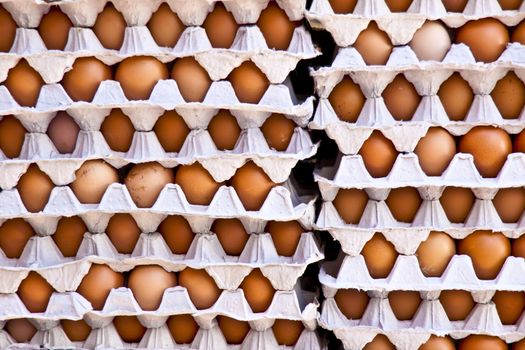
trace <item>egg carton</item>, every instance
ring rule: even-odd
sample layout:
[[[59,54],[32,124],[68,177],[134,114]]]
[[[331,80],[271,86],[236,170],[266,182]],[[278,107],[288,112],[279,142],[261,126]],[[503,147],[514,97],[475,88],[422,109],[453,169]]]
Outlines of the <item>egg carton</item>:
[[[334,14],[328,0],[313,0],[309,10],[305,14],[306,18],[314,28],[328,30],[339,47],[346,47],[352,45],[358,37],[359,33],[365,29],[371,20],[376,21],[378,25],[389,37],[394,45],[402,45],[408,43],[412,38],[414,34],[423,24],[427,20],[441,20],[448,26],[454,28],[459,27],[471,20],[489,17],[494,17],[509,27],[516,25],[525,17],[525,4],[521,5],[520,9],[516,11],[503,11],[497,0],[469,0],[463,13],[447,13],[441,0],[414,0],[406,13],[391,13],[384,0],[359,0],[352,14]]]

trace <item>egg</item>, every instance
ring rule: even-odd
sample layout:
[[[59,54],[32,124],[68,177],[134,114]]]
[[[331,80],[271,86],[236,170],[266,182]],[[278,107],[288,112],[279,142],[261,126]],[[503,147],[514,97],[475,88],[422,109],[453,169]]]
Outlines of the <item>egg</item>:
[[[278,255],[290,257],[294,255],[302,235],[305,231],[301,225],[296,221],[287,221],[283,222],[275,221],[269,221],[266,227],[267,232],[270,234]]]
[[[269,2],[266,8],[262,11],[258,20],[257,24],[263,35],[269,48],[279,50],[287,50],[293,37],[294,31],[296,26],[300,25],[300,22],[292,22],[284,10],[279,7],[278,3],[274,2]]]
[[[47,174],[40,170],[37,164],[33,163],[20,178],[17,185],[18,192],[25,207],[29,212],[41,212],[47,205],[51,192],[55,186]]]
[[[328,99],[338,118],[346,122],[355,123],[357,120],[365,103],[366,99],[361,90],[360,86],[354,82],[349,76],[345,76],[334,88],[330,94]]]
[[[381,334],[377,334],[372,340],[363,347],[363,350],[396,350],[396,348],[389,340],[385,335]]]
[[[49,124],[47,130],[47,134],[59,152],[63,154],[72,153],[75,149],[80,128],[73,118],[63,111],[59,111]]]
[[[449,221],[453,223],[464,223],[468,216],[475,202],[475,197],[473,193],[469,188],[451,187],[446,187],[439,200]]]
[[[508,350],[507,344],[503,340],[498,337],[494,336],[482,335],[470,335],[465,338],[461,339],[458,343],[457,350]]]
[[[239,287],[244,291],[244,295],[253,312],[256,313],[265,312],[269,307],[272,302],[275,291],[270,281],[262,273],[260,269],[253,269],[243,280]]]
[[[304,324],[300,321],[291,320],[283,319],[276,319],[272,327],[272,330],[278,344],[282,346],[294,346],[297,342],[304,329]]]
[[[174,110],[172,111],[166,111],[157,121],[153,129],[161,145],[166,152],[179,152],[181,149],[190,131],[190,130],[182,117]]]
[[[438,95],[449,119],[453,121],[461,121],[465,119],[474,99],[474,95],[472,89],[467,81],[457,72],[453,74],[446,80],[442,83],[438,91]]]
[[[445,129],[437,127],[429,128],[425,136],[419,140],[414,152],[418,157],[419,163],[423,171],[429,176],[440,176],[448,166],[456,153],[456,143],[454,137]]]
[[[127,98],[131,100],[148,100],[155,86],[159,80],[164,80],[168,78],[168,70],[166,66],[154,57],[148,56],[136,56],[127,58],[119,63],[115,71],[115,80],[119,82]]]
[[[499,189],[496,195],[492,201],[497,211],[499,216],[504,223],[513,223],[518,222],[522,215],[525,210],[525,189],[522,187],[518,188],[511,188]]]
[[[241,129],[238,124],[236,118],[227,110],[220,110],[211,120],[207,128],[210,136],[218,149],[223,150],[233,150],[241,133]]]
[[[511,38],[511,42],[515,42],[520,43],[523,45],[525,45],[525,21],[521,21],[518,26],[516,26],[512,34]]]
[[[460,138],[458,149],[460,153],[469,153],[473,155],[475,165],[481,176],[489,178],[496,177],[503,166],[508,156],[512,151],[512,143],[508,134],[502,129],[489,126],[479,126],[472,129]]]
[[[47,14],[44,15],[41,20],[38,29],[39,33],[44,43],[48,50],[64,50],[68,40],[69,31],[73,24],[67,15],[62,12],[58,6],[52,6]]]
[[[503,325],[512,325],[516,324],[519,319],[525,308],[525,296],[524,292],[520,291],[496,291],[492,299],[496,306],[497,311],[500,319]]]
[[[251,211],[259,210],[262,206],[272,188],[277,185],[277,184],[272,181],[265,172],[254,163],[250,161],[237,170],[235,174],[230,181],[241,201],[245,209]]]
[[[64,75],[61,83],[70,98],[75,101],[82,101],[91,102],[93,99],[101,82],[103,81],[112,79],[112,69],[94,57],[82,57],[76,59],[71,70],[67,71]]]
[[[279,151],[286,151],[289,145],[295,130],[296,124],[291,120],[287,118],[281,114],[273,114],[266,120],[261,127],[261,130],[270,148]]]
[[[177,284],[177,278],[175,273],[166,271],[163,267],[155,265],[142,265],[134,268],[129,275],[128,286],[131,290],[137,302],[140,306],[142,310],[149,311],[157,310],[161,303],[164,293],[167,288],[175,287]]]
[[[358,0],[329,0],[330,5],[335,13],[338,14],[344,14],[351,13],[353,12]]]
[[[270,85],[268,80],[264,73],[251,61],[244,61],[241,65],[234,69],[233,69],[228,78],[232,85],[236,95],[240,102],[245,103],[257,104],[261,99]]]
[[[180,286],[186,288],[193,304],[198,310],[207,309],[213,306],[221,294],[221,290],[217,286],[213,278],[203,269],[199,269],[199,270],[187,267],[179,273],[178,281]]]
[[[407,80],[403,74],[398,74],[390,84],[385,89],[382,94],[386,106],[389,111],[396,120],[403,121],[411,120],[419,105],[421,99],[412,83]]]
[[[375,178],[386,177],[390,172],[398,154],[392,142],[384,136],[381,132],[376,130],[372,132],[368,139],[365,140],[359,151],[365,166],[370,175]]]
[[[442,2],[448,12],[457,12],[462,13],[465,7],[468,2],[468,0],[442,0]]]
[[[83,278],[76,291],[91,303],[94,310],[101,310],[104,306],[106,299],[110,293],[111,290],[124,286],[124,278],[123,274],[112,270],[109,266],[100,264],[92,264],[89,271]]]
[[[498,1],[500,5],[503,10],[518,10],[522,4],[523,0],[498,0]]]
[[[396,318],[401,321],[411,320],[416,313],[421,303],[421,299],[420,295],[418,291],[406,291],[401,290],[397,291],[392,291],[388,293],[388,297],[389,303]]]
[[[235,256],[239,256],[242,252],[248,240],[249,236],[240,220],[236,219],[215,219],[211,228],[211,231],[215,233],[222,247],[227,255]]]
[[[219,315],[217,318],[218,325],[225,339],[228,344],[242,344],[247,335],[250,330],[250,326],[248,322],[244,321],[237,320],[226,316]]]
[[[440,277],[444,272],[453,256],[455,255],[456,251],[455,241],[447,234],[443,232],[431,231],[425,241],[421,242],[415,254],[418,260],[422,273],[428,277]]]
[[[166,323],[171,335],[177,344],[191,344],[197,333],[199,329],[199,327],[192,316],[188,314],[182,314],[178,315],[173,315],[169,317]]]
[[[395,188],[391,190],[385,202],[389,208],[393,216],[398,222],[412,223],[416,215],[422,202],[420,195],[416,188],[410,187],[404,187],[400,188]]]
[[[511,252],[511,247],[509,239],[499,232],[481,231],[476,231],[463,239],[458,241],[457,250],[458,254],[467,255],[471,258],[477,277],[483,280],[495,279],[499,273],[504,263]]]
[[[64,257],[75,257],[82,242],[84,235],[88,230],[83,220],[78,216],[71,217],[62,217],[58,222],[55,233],[51,236]]]
[[[390,273],[397,259],[398,255],[393,244],[386,240],[382,234],[376,233],[364,246],[361,252],[369,273],[372,278],[386,278]]]
[[[338,191],[336,196],[333,201],[333,204],[341,218],[348,224],[357,225],[360,221],[365,209],[369,199],[367,194],[365,190],[359,189],[342,189],[341,187]]]
[[[189,224],[183,216],[172,215],[165,218],[158,227],[158,230],[173,254],[186,254],[188,251],[195,236]]]
[[[10,13],[1,6],[0,7],[0,31],[2,35],[0,39],[0,52],[8,52],[11,48],[15,39],[17,26],[16,22],[13,19]]]
[[[415,33],[409,45],[412,49],[420,61],[442,61],[451,47],[451,40],[447,28],[439,21],[426,21]]]
[[[85,341],[91,332],[91,327],[83,320],[70,320],[64,319],[60,321],[61,326],[69,340],[75,342],[81,342]]]
[[[140,229],[131,215],[127,213],[115,213],[110,219],[106,229],[106,233],[109,239],[117,251],[122,254],[131,254],[133,251],[141,233]]]
[[[29,240],[35,234],[32,227],[25,221],[21,218],[15,218],[4,221],[0,228],[0,247],[7,258],[15,259],[20,257],[26,244]]]
[[[525,339],[523,339],[518,342],[515,343],[514,342],[510,348],[510,349],[515,350],[521,350],[525,349]]]
[[[224,184],[222,182],[218,183],[200,163],[196,162],[190,165],[182,165],[177,168],[174,182],[180,186],[190,204],[201,205],[209,205],[214,197],[219,188]]]
[[[6,323],[4,328],[15,341],[19,343],[26,343],[30,341],[36,333],[37,329],[32,325],[28,319],[9,319]]]
[[[431,335],[429,339],[417,349],[420,350],[455,350],[455,344],[451,338],[447,336],[441,336]]]
[[[520,237],[512,241],[512,256],[525,258],[525,236],[520,236]]]
[[[4,154],[8,158],[17,158],[20,154],[23,144],[25,140],[25,135],[27,131],[18,119],[11,115],[7,115],[2,117],[0,121],[0,148]]]
[[[235,19],[231,13],[225,9],[224,5],[220,2],[216,2],[213,11],[208,14],[202,26],[205,30],[212,47],[217,48],[230,48],[233,43],[237,33],[238,27],[239,27]]]
[[[42,276],[32,270],[22,281],[18,287],[17,293],[25,306],[31,313],[42,313],[46,311],[50,298],[54,291],[54,289]]]
[[[146,331],[146,328],[140,323],[139,319],[135,316],[117,316],[113,319],[113,323],[117,332],[123,341],[127,343],[136,343],[140,342]]]
[[[385,0],[386,5],[388,6],[391,12],[406,12],[412,3],[412,0]]]
[[[8,72],[6,80],[3,83],[13,98],[20,106],[27,107],[32,107],[36,105],[41,89],[44,84],[44,82],[39,73],[29,65],[25,59],[21,59],[15,67],[11,68]]]
[[[104,120],[101,125],[100,130],[109,147],[114,151],[119,152],[128,152],[130,148],[135,133],[135,129],[131,121],[127,115],[123,113],[121,109],[112,109],[109,115]]]
[[[447,316],[450,321],[458,321],[465,320],[474,308],[475,304],[474,299],[469,291],[461,290],[445,290],[440,293],[439,300],[444,309]]]
[[[99,13],[92,29],[102,45],[107,49],[119,50],[123,43],[125,31],[127,25],[125,20],[121,13],[117,11],[109,1],[103,11]]]
[[[169,168],[165,168],[160,164],[156,162],[150,162],[146,163],[141,163],[133,166],[124,180],[125,185],[128,190],[133,201],[140,208],[151,208],[155,203],[160,193],[166,185],[174,182],[173,170]]]
[[[508,29],[499,20],[492,18],[482,18],[484,19],[473,20],[468,22],[459,28],[456,33],[456,43],[462,43],[468,46],[472,52],[475,59],[479,62],[492,62],[498,59],[505,49],[509,41],[509,36]]]
[[[99,204],[106,190],[111,184],[119,182],[118,171],[103,160],[87,160],[75,173],[75,180],[69,185],[77,198],[81,203],[88,204]]]
[[[357,320],[361,319],[368,305],[370,299],[365,291],[361,291],[356,289],[338,289],[334,297],[336,303],[339,310],[350,320]]]
[[[516,135],[515,136],[513,144],[513,152],[525,153],[525,132],[523,131]]]
[[[359,34],[353,46],[360,54],[367,65],[385,65],[389,58],[393,48],[393,46],[388,36],[385,32],[378,28],[377,23],[373,21],[371,21],[366,29]]]
[[[181,36],[185,29],[185,25],[182,23],[177,14],[172,11],[167,3],[162,3],[154,13],[146,25],[158,46],[173,48]]]
[[[497,82],[491,94],[491,96],[499,111],[504,119],[515,119],[519,118],[525,104],[525,86],[519,77],[514,72],[510,71],[508,74]]]
[[[194,57],[185,57],[183,58],[178,58],[174,64],[171,73],[171,78],[175,80],[183,99],[187,102],[203,102],[212,82],[207,72]]]

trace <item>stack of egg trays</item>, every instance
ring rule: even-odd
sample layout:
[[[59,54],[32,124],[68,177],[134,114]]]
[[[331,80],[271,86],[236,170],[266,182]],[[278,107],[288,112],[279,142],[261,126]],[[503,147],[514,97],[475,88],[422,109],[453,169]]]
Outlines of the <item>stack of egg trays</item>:
[[[28,318],[39,330],[32,340],[33,346],[90,348],[97,346],[120,348],[135,346],[142,348],[177,348],[165,324],[168,315],[192,313],[201,328],[190,348],[202,349],[227,347],[214,319],[219,313],[250,322],[252,329],[242,345],[241,349],[251,349],[263,344],[265,349],[279,348],[270,328],[274,319],[283,318],[302,321],[306,327],[294,348],[322,348],[316,333],[317,302],[314,295],[300,289],[298,279],[308,265],[323,258],[312,232],[303,233],[294,257],[278,256],[270,236],[263,231],[268,220],[298,220],[307,230],[313,226],[315,196],[296,186],[289,175],[296,163],[315,154],[317,147],[304,129],[313,112],[313,97],[301,102],[296,98],[287,77],[298,61],[318,55],[309,34],[303,26],[296,28],[288,51],[269,50],[259,29],[253,25],[240,27],[232,49],[212,49],[201,25],[215,0],[170,0],[166,1],[188,27],[174,48],[159,48],[144,24],[163,1],[112,0],[114,5],[124,16],[128,24],[123,45],[119,51],[104,49],[90,28],[107,0],[68,0],[53,2],[74,22],[64,51],[47,50],[35,28],[50,5],[41,0],[8,0],[1,2],[18,24],[15,41],[9,53],[0,54],[0,79],[5,79],[9,70],[23,57],[45,80],[36,107],[20,107],[4,86],[0,86],[0,115],[15,115],[28,131],[20,157],[12,160],[0,154],[0,220],[20,217],[29,222],[38,235],[30,239],[19,259],[8,259],[0,251],[0,320]],[[156,161],[167,167],[199,161],[218,182],[229,179],[249,158],[261,167],[272,180],[281,184],[272,189],[260,211],[246,211],[232,187],[222,186],[208,206],[190,205],[179,185],[167,184],[153,206],[147,209],[138,209],[123,184],[111,184],[98,205],[81,204],[67,185],[73,181],[75,172],[87,159],[103,159],[117,168],[133,163]],[[92,102],[73,102],[58,82],[79,56],[94,56],[109,65],[117,63],[129,56],[153,56],[164,62],[187,56],[195,57],[214,81],[202,103],[185,103],[174,80],[159,80],[148,101],[128,101],[117,81],[103,81]],[[128,271],[140,264],[157,264],[171,271],[180,271],[186,267],[205,268],[223,291],[218,301],[208,310],[196,310],[183,286],[166,289],[160,308],[155,311],[142,311],[128,288],[113,289],[102,311],[94,311],[88,301],[75,291],[92,263],[103,263],[118,271]],[[272,83],[258,105],[240,103],[226,78],[230,71],[246,60],[252,60]],[[17,181],[31,163],[36,163],[56,185],[45,208],[40,213],[28,213],[16,188]],[[143,232],[131,256],[117,253],[104,232],[110,217],[117,212],[130,212]],[[112,108],[120,108],[131,120],[136,130],[130,150],[126,153],[112,152],[98,129]],[[164,152],[152,129],[157,119],[166,110],[176,110],[192,130],[178,154]],[[80,215],[89,229],[75,258],[63,258],[51,237],[61,216]],[[174,214],[184,216],[197,235],[186,256],[172,254],[156,229],[165,216]],[[251,236],[240,258],[226,256],[210,227],[215,218],[239,218]],[[30,313],[16,294],[17,287],[30,271],[37,271],[56,289],[44,313]],[[277,290],[268,311],[254,314],[238,286],[253,268],[259,268]],[[218,151],[205,128],[219,109],[228,109],[237,119],[243,131],[235,150],[228,152]],[[74,153],[67,155],[59,154],[45,133],[47,126],[57,112],[64,110],[74,118],[81,128]],[[285,153],[269,149],[259,128],[271,113],[282,113],[299,124]],[[140,344],[124,344],[109,324],[115,315],[136,315],[148,329]],[[227,0],[223,2],[239,23],[254,23],[268,2],[251,0]],[[94,329],[84,344],[72,344],[59,326],[59,319],[82,319]],[[280,0],[279,4],[293,20],[302,19],[305,1]],[[13,340],[1,330],[0,348],[9,347]]]
[[[479,229],[503,232],[508,238],[517,238],[525,232],[525,218],[514,224],[503,223],[491,202],[498,189],[525,186],[525,155],[521,153],[510,154],[497,178],[483,178],[476,169],[471,155],[458,153],[441,176],[428,177],[422,170],[413,149],[431,126],[441,126],[454,135],[463,135],[476,125],[498,125],[510,134],[518,134],[524,127],[525,112],[516,120],[504,120],[489,94],[497,81],[512,70],[525,82],[525,45],[510,43],[497,61],[488,64],[476,62],[469,48],[463,44],[453,44],[442,62],[419,61],[408,44],[416,30],[427,20],[440,20],[450,27],[458,27],[472,19],[493,17],[512,27],[525,18],[525,2],[519,11],[502,11],[496,0],[469,1],[463,13],[447,13],[440,0],[414,0],[407,13],[391,13],[383,0],[358,1],[353,14],[335,15],[327,0],[314,0],[306,15],[312,27],[329,31],[338,46],[332,65],[311,71],[320,101],[309,128],[323,130],[336,142],[341,153],[335,165],[317,170],[314,175],[321,192],[323,203],[316,224],[317,229],[328,231],[341,245],[342,253],[336,261],[323,264],[319,277],[326,298],[318,321],[322,327],[333,331],[347,349],[360,350],[378,334],[385,334],[398,349],[417,349],[433,334],[461,338],[473,333],[496,335],[510,343],[524,337],[525,321],[513,326],[503,326],[490,299],[497,290],[520,291],[525,290],[525,263],[522,258],[508,257],[496,280],[485,281],[478,279],[469,256],[455,255],[441,278],[428,278],[424,276],[414,255],[420,243],[426,239],[431,231],[443,231],[458,240]],[[394,121],[381,96],[383,90],[400,72],[415,86],[422,100],[411,121],[403,122]],[[358,151],[374,130],[379,130],[392,141],[399,154],[389,174],[383,178],[373,178],[368,172]],[[437,94],[440,84],[455,72],[459,72],[472,88],[476,97],[464,121],[450,121]],[[352,45],[372,19],[386,32],[395,46],[385,66],[367,66],[361,56]],[[355,124],[341,121],[327,99],[332,90],[348,74],[361,88],[367,100]],[[372,279],[360,251],[376,232],[382,233],[395,247],[399,256],[389,276],[383,279]],[[451,224],[438,200],[446,186],[470,187],[476,196],[476,203],[464,224]],[[423,200],[412,224],[396,222],[385,203],[390,189],[408,186],[417,188]],[[332,202],[341,187],[365,189],[370,199],[358,225],[346,224],[339,215]],[[461,289],[471,291],[478,305],[467,321],[450,323],[438,299],[440,290]],[[337,307],[334,297],[338,289],[365,289],[372,298],[361,320],[348,320]],[[419,290],[423,301],[413,321],[398,321],[393,314],[387,298],[388,292],[395,290]]]

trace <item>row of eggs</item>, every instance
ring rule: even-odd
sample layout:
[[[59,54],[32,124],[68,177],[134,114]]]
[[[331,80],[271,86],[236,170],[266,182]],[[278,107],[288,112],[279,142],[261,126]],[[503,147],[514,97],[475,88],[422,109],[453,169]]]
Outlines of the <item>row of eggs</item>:
[[[353,12],[359,0],[328,0],[335,13],[342,14]],[[413,1],[414,0],[384,0],[391,12],[406,12],[409,8]],[[441,0],[444,6],[448,12],[463,12],[469,0]],[[497,0],[503,10],[517,10],[522,5],[523,0]]]

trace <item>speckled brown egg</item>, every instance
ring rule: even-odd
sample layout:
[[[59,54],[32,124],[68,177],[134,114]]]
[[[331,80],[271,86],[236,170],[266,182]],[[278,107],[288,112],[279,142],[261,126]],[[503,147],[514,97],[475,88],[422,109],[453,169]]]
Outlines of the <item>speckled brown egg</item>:
[[[54,291],[54,289],[42,276],[32,270],[22,281],[18,287],[17,293],[25,306],[31,313],[41,313],[46,311],[50,298]]]
[[[199,329],[199,327],[192,316],[188,314],[181,314],[179,315],[173,315],[169,317],[166,323],[170,332],[170,333],[177,344],[191,344],[197,333]]]
[[[13,116],[8,115],[1,118],[0,123],[0,148],[4,154],[8,158],[17,158],[20,154],[25,138],[27,131],[20,121]]]
[[[55,186],[47,174],[40,170],[37,164],[33,163],[20,178],[17,185],[18,192],[25,207],[29,212],[39,212],[44,209],[50,197],[51,192]]]
[[[19,258],[22,253],[24,248],[29,240],[35,233],[29,224],[21,218],[13,218],[5,221],[0,227],[0,247],[6,256],[11,259]]]
[[[442,0],[442,2],[448,12],[455,12],[462,13],[468,1],[469,0]]]
[[[178,58],[174,64],[171,73],[171,78],[176,81],[180,92],[183,98],[187,102],[202,102],[204,99],[211,85],[212,81],[207,72],[194,57],[185,57],[183,58]]]
[[[421,242],[415,254],[418,260],[422,273],[428,277],[440,277],[446,269],[450,261],[456,252],[455,242],[447,233],[432,231],[425,241]]]
[[[134,219],[129,213],[115,213],[110,219],[106,228],[106,233],[109,239],[117,251],[122,254],[131,254],[133,251],[141,233],[141,231]]]
[[[345,76],[342,81],[337,84],[329,95],[328,99],[338,118],[344,121],[353,123],[356,122],[365,103],[366,99],[359,85],[353,82],[353,81],[349,76]]]
[[[240,286],[244,293],[244,295],[253,312],[258,313],[266,311],[272,302],[275,291],[271,283],[262,273],[260,269],[253,269],[243,280]]]
[[[293,346],[296,344],[304,329],[304,325],[301,321],[282,319],[276,319],[272,327],[272,330],[278,344],[282,346]]]
[[[59,152],[63,154],[72,153],[75,149],[80,128],[74,119],[65,112],[63,111],[59,111],[49,124],[47,130],[47,134]]]
[[[360,220],[368,202],[368,196],[365,190],[359,189],[339,189],[336,196],[333,201],[333,205],[334,205],[341,218],[348,224],[352,224],[357,225]]]
[[[429,128],[425,136],[419,140],[414,152],[418,157],[419,162],[422,169],[428,176],[440,176],[449,165],[456,153],[456,143],[454,137],[445,129],[437,127]]]
[[[241,201],[245,209],[250,211],[259,210],[262,206],[272,188],[277,185],[277,184],[272,181],[265,172],[254,163],[250,161],[237,170],[235,174],[230,181]]]
[[[107,49],[119,50],[123,43],[125,31],[127,25],[125,20],[121,13],[117,11],[111,2],[109,2],[101,13],[98,14],[96,21],[92,29],[102,45]]]
[[[518,222],[522,215],[525,210],[525,190],[522,186],[518,188],[512,188],[500,189],[495,196],[492,201],[501,220],[506,223],[511,223]]]
[[[181,216],[173,215],[165,218],[158,227],[158,229],[169,248],[175,254],[186,254],[188,251],[195,236],[187,220]]]
[[[359,320],[363,315],[368,305],[370,299],[366,292],[355,289],[340,289],[335,293],[334,299],[339,309],[348,319],[353,320]]]
[[[443,208],[448,219],[453,223],[463,223],[467,218],[470,212],[475,201],[475,197],[473,193],[469,188],[451,187],[446,187],[441,196],[439,200]]]
[[[367,65],[385,65],[389,58],[393,48],[393,46],[387,34],[379,28],[375,22],[371,21],[366,29],[359,34],[356,41],[353,46],[360,54]]]
[[[72,69],[65,73],[61,83],[70,98],[76,101],[85,101],[90,102],[92,101],[101,82],[105,80],[112,80],[112,73],[111,68],[104,64],[104,63],[93,57],[82,57],[76,59],[72,67]]]
[[[123,113],[121,109],[112,109],[109,115],[105,117],[104,121],[101,125],[100,130],[109,146],[113,151],[120,152],[127,152],[130,148],[135,131],[135,129],[131,121],[127,115]]]
[[[264,73],[251,61],[245,61],[238,67],[233,70],[228,77],[228,79],[232,85],[236,95],[240,102],[246,103],[257,104],[261,99],[269,87],[270,83]]]
[[[213,278],[203,269],[194,269],[187,267],[179,273],[178,281],[180,286],[186,288],[193,305],[198,309],[207,309],[213,306],[221,294],[221,290],[217,286]]]
[[[235,256],[239,256],[242,252],[248,240],[249,236],[240,220],[236,219],[217,219],[212,223],[211,231],[215,233],[222,247],[227,255]]]
[[[381,334],[377,334],[372,340],[363,347],[363,350],[396,350],[396,348],[389,340],[385,335]]]
[[[451,46],[451,40],[447,28],[439,21],[426,21],[415,33],[409,45],[420,61],[436,61],[441,62],[445,57]]]
[[[117,332],[123,341],[127,343],[136,343],[140,342],[146,331],[146,328],[140,323],[139,319],[135,316],[116,316],[113,320],[113,324]]]
[[[455,350],[455,344],[453,340],[449,337],[447,336],[441,336],[431,335],[429,339],[417,349],[420,350]]]
[[[159,7],[153,14],[147,24],[147,26],[157,45],[164,47],[174,47],[185,29],[185,26],[179,18],[176,13],[172,11],[168,3],[162,3]]]
[[[78,216],[74,216],[72,217],[63,217],[58,221],[57,228],[54,234],[51,236],[64,257],[75,257],[85,234],[88,230],[83,220]]]
[[[483,19],[473,20],[468,22],[459,28],[456,33],[456,43],[462,43],[468,46],[472,52],[475,59],[479,62],[492,62],[498,59],[505,49],[509,41],[509,35],[507,27],[495,18],[484,18]]]
[[[357,0],[329,0],[330,5],[335,13],[338,14],[343,14],[352,13],[357,3]]]
[[[414,317],[421,303],[421,299],[419,291],[392,291],[388,293],[388,297],[389,303],[396,318],[401,321],[410,320]]]
[[[438,95],[449,119],[453,121],[460,121],[465,119],[474,99],[474,95],[472,89],[467,81],[462,78],[460,74],[456,72],[443,82],[438,91]]]
[[[294,132],[296,126],[295,122],[281,114],[273,114],[266,120],[261,127],[261,130],[270,148],[279,151],[286,151],[289,145]]]
[[[112,270],[109,266],[100,264],[92,264],[88,273],[83,278],[76,291],[90,302],[94,310],[102,310],[106,300],[111,290],[124,286],[124,278],[123,274]]]
[[[507,325],[514,325],[518,320],[523,312],[525,308],[525,293],[521,291],[496,291],[492,299],[496,306],[497,311],[502,324]]]
[[[26,343],[30,341],[33,337],[36,334],[37,330],[34,325],[30,323],[29,319],[9,319],[6,323],[4,328],[7,332],[16,342],[21,343]]]
[[[393,216],[397,221],[402,222],[410,223],[413,221],[422,202],[420,195],[416,188],[410,187],[404,187],[400,188],[396,188],[391,190],[385,202],[389,208]]]
[[[100,202],[107,188],[113,183],[119,183],[118,171],[103,160],[90,160],[83,163],[81,167],[75,172],[75,180],[69,185],[77,198],[81,203],[88,204],[96,204]]]
[[[174,110],[172,111],[166,111],[157,121],[153,129],[161,145],[166,152],[179,152],[183,145],[190,130],[182,117]]]
[[[290,257],[294,255],[297,249],[302,233],[306,231],[297,221],[287,221],[283,222],[275,221],[270,221],[266,227],[267,232],[270,233],[278,255],[282,256],[286,256]]]
[[[447,316],[450,321],[456,321],[465,320],[470,313],[473,309],[475,305],[474,299],[469,291],[461,290],[445,290],[440,293],[439,300],[444,309]]]
[[[196,162],[190,165],[183,165],[178,167],[175,176],[175,183],[179,185],[184,193],[189,203],[197,205],[209,205],[218,190],[224,183],[217,183],[207,170],[199,163]]]
[[[514,119],[519,118],[525,104],[525,86],[520,78],[515,73],[511,71],[497,82],[491,93],[491,96],[499,111],[504,119]]]
[[[413,0],[385,0],[385,2],[389,8],[391,12],[406,12],[412,3]]]
[[[237,320],[226,316],[219,315],[217,318],[218,325],[228,344],[242,344],[247,335],[250,330],[250,326],[248,322],[244,321]]]
[[[83,320],[70,320],[64,319],[60,321],[61,326],[69,340],[75,342],[81,342],[85,341],[91,332],[91,327]]]
[[[52,6],[48,13],[43,16],[39,25],[38,30],[41,37],[48,50],[64,50],[65,47],[68,40],[69,31],[72,26],[72,23],[68,16],[62,12],[58,6]]]
[[[132,199],[137,206],[141,208],[148,208],[154,205],[160,193],[165,186],[166,185],[174,182],[173,170],[169,168],[166,168],[156,162],[135,164],[124,180],[125,185],[129,192]]]
[[[364,142],[359,151],[360,156],[361,155],[366,168],[370,175],[375,178],[387,176],[390,172],[398,154],[392,142],[384,136],[381,132],[376,130],[372,132],[368,139]]]
[[[3,83],[13,98],[20,106],[27,107],[32,107],[36,105],[40,93],[41,87],[45,84],[39,73],[29,65],[25,59],[21,59],[16,66],[10,69],[6,79]]]
[[[507,345],[505,341],[496,336],[480,335],[470,335],[458,341],[457,350],[506,350],[508,349]]]
[[[516,26],[512,34],[511,38],[511,42],[515,42],[520,43],[523,45],[525,45],[525,21],[521,21],[518,26]]]
[[[115,80],[119,82],[127,98],[131,100],[148,100],[155,86],[159,80],[164,80],[168,78],[168,70],[166,66],[154,57],[148,56],[134,56],[126,59],[119,63],[115,71]]]
[[[241,129],[235,117],[227,110],[220,110],[211,120],[208,126],[208,131],[213,141],[218,149],[223,150],[233,150],[241,133]]]
[[[522,4],[523,0],[498,0],[498,2],[503,10],[518,10]]]
[[[421,98],[418,94],[413,84],[407,80],[403,74],[398,74],[390,84],[385,89],[382,94],[386,106],[389,111],[396,120],[403,121],[411,120],[419,105]]]
[[[0,31],[2,35],[0,39],[0,52],[8,52],[11,48],[14,42],[16,33],[17,24],[13,19],[10,13],[6,10],[5,10],[3,6],[0,6]]]
[[[226,10],[222,2],[216,2],[213,11],[208,14],[203,24],[203,28],[204,28],[213,48],[230,48],[235,38],[239,26],[231,13]]]
[[[267,7],[262,11],[258,20],[257,24],[263,35],[269,48],[279,50],[287,50],[292,39],[295,28],[301,22],[292,22],[284,10],[280,8],[277,2],[269,2]]]
[[[393,244],[385,239],[385,238],[381,233],[376,233],[364,246],[361,252],[366,264],[369,273],[372,278],[386,278],[390,273],[397,259],[398,255]]]
[[[128,286],[131,290],[135,299],[143,310],[150,311],[157,310],[161,303],[165,289],[177,286],[177,278],[175,273],[166,271],[165,269],[160,266],[154,265],[142,265],[134,268],[129,275]]]

